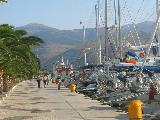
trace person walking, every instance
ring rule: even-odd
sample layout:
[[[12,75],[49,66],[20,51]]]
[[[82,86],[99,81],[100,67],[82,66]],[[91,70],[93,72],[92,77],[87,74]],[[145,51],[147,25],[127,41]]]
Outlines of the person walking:
[[[47,79],[46,84],[48,85],[51,78],[50,75],[47,75]]]
[[[56,79],[56,84],[58,84],[58,90],[60,90],[61,84],[61,76],[58,76]]]
[[[157,91],[154,85],[152,84],[151,83],[148,96],[149,98],[149,103],[151,103],[151,101],[155,100],[155,96],[157,93]]]
[[[48,77],[45,75],[43,78],[44,88],[46,88],[46,85]]]
[[[42,79],[40,75],[38,75],[37,80],[38,88],[40,88],[41,81]]]

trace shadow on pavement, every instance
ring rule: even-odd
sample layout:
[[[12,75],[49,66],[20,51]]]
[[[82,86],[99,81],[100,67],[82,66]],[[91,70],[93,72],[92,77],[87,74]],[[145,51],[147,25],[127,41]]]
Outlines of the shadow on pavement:
[[[35,97],[33,98],[28,99],[31,100],[43,100],[48,98],[40,97]]]
[[[43,110],[37,109],[33,109],[32,108],[31,113],[42,113],[47,112],[51,112],[51,110]]]
[[[108,107],[100,107],[96,106],[92,106],[87,108],[90,108],[88,109],[100,110],[114,110],[112,108]]]
[[[36,109],[26,109],[18,108],[14,108],[10,105],[6,105],[8,106],[2,106],[1,109],[13,110],[18,111],[28,111],[32,113],[38,113],[51,112],[50,110],[46,110]],[[18,119],[13,119],[16,120]],[[8,119],[7,118],[7,120],[8,120]]]
[[[7,105],[5,106],[1,106],[0,108],[3,109],[12,109],[10,108],[14,105]]]
[[[113,119],[120,120],[130,120],[127,118],[125,118],[125,115],[119,115],[121,116],[111,117],[94,117],[86,120],[94,120],[94,119],[107,120]]]
[[[94,118],[105,119],[109,119],[107,120],[111,119],[124,120],[128,120],[127,116],[124,112],[124,114],[121,114],[117,116],[113,117],[94,117],[93,120]],[[101,110],[107,110],[105,111],[109,110],[113,110],[113,108],[109,107],[102,107],[92,106],[87,108],[90,108],[88,109]],[[91,119],[91,120],[92,120],[93,119]]]
[[[32,92],[38,92],[40,90],[32,90],[34,91],[29,91]]]
[[[17,92],[12,93],[15,94],[21,94],[19,95],[24,94],[29,94],[26,92],[21,92],[23,91],[19,92],[15,91]]]
[[[47,88],[47,90],[52,91],[54,91],[58,89],[50,88]]]
[[[22,97],[28,97],[23,95],[11,94],[13,95],[9,95],[11,96]]]
[[[69,94],[67,95],[65,96],[75,96],[77,95]]]
[[[48,102],[36,102],[32,103],[29,104],[37,104],[46,103]]]
[[[21,105],[27,105],[29,103],[15,103],[16,106],[16,104]]]
[[[15,117],[10,117],[2,119],[0,119],[1,120],[18,120],[29,119],[34,117],[36,116],[13,116]]]
[[[58,90],[58,92],[66,92],[66,90]]]

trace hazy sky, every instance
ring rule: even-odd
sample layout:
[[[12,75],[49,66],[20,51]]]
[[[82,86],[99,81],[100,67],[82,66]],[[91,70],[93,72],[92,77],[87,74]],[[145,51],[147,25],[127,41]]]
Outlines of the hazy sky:
[[[7,0],[10,1],[6,4],[1,4],[0,7],[0,23],[7,23],[11,24],[15,26],[21,26],[30,23],[39,23],[44,24],[48,26],[60,29],[73,29],[82,28],[82,27],[79,23],[82,19],[87,27],[94,27],[95,23],[95,12],[94,7],[96,3],[97,0]],[[155,1],[157,0],[119,0],[122,1],[121,5],[123,21],[122,23],[125,24],[134,19],[136,15],[138,10],[140,11],[137,16],[137,18],[135,22],[139,22],[147,20],[154,20],[155,18]],[[100,0],[100,12],[103,22],[104,14],[104,0]],[[113,18],[112,5],[110,2],[109,9],[110,10],[109,19],[111,21],[113,21]]]

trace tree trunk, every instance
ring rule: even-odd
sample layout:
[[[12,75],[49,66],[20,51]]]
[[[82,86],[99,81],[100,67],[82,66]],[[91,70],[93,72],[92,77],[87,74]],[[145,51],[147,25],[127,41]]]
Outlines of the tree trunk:
[[[10,91],[12,87],[12,79],[7,79],[7,87],[8,91]]]
[[[7,82],[7,78],[4,78],[3,81],[3,92],[8,92]]]
[[[3,79],[4,78],[0,77],[0,97],[2,95],[3,87]]]

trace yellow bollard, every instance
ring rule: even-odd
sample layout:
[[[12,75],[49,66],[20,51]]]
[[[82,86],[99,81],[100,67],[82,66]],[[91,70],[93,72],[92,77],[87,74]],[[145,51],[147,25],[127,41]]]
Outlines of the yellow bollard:
[[[75,84],[71,84],[69,87],[70,91],[72,92],[76,92],[76,85]]]
[[[55,82],[56,84],[56,80],[52,80],[53,85]]]
[[[133,100],[128,106],[128,112],[130,120],[142,120],[142,106],[143,102],[142,104],[141,100]]]

